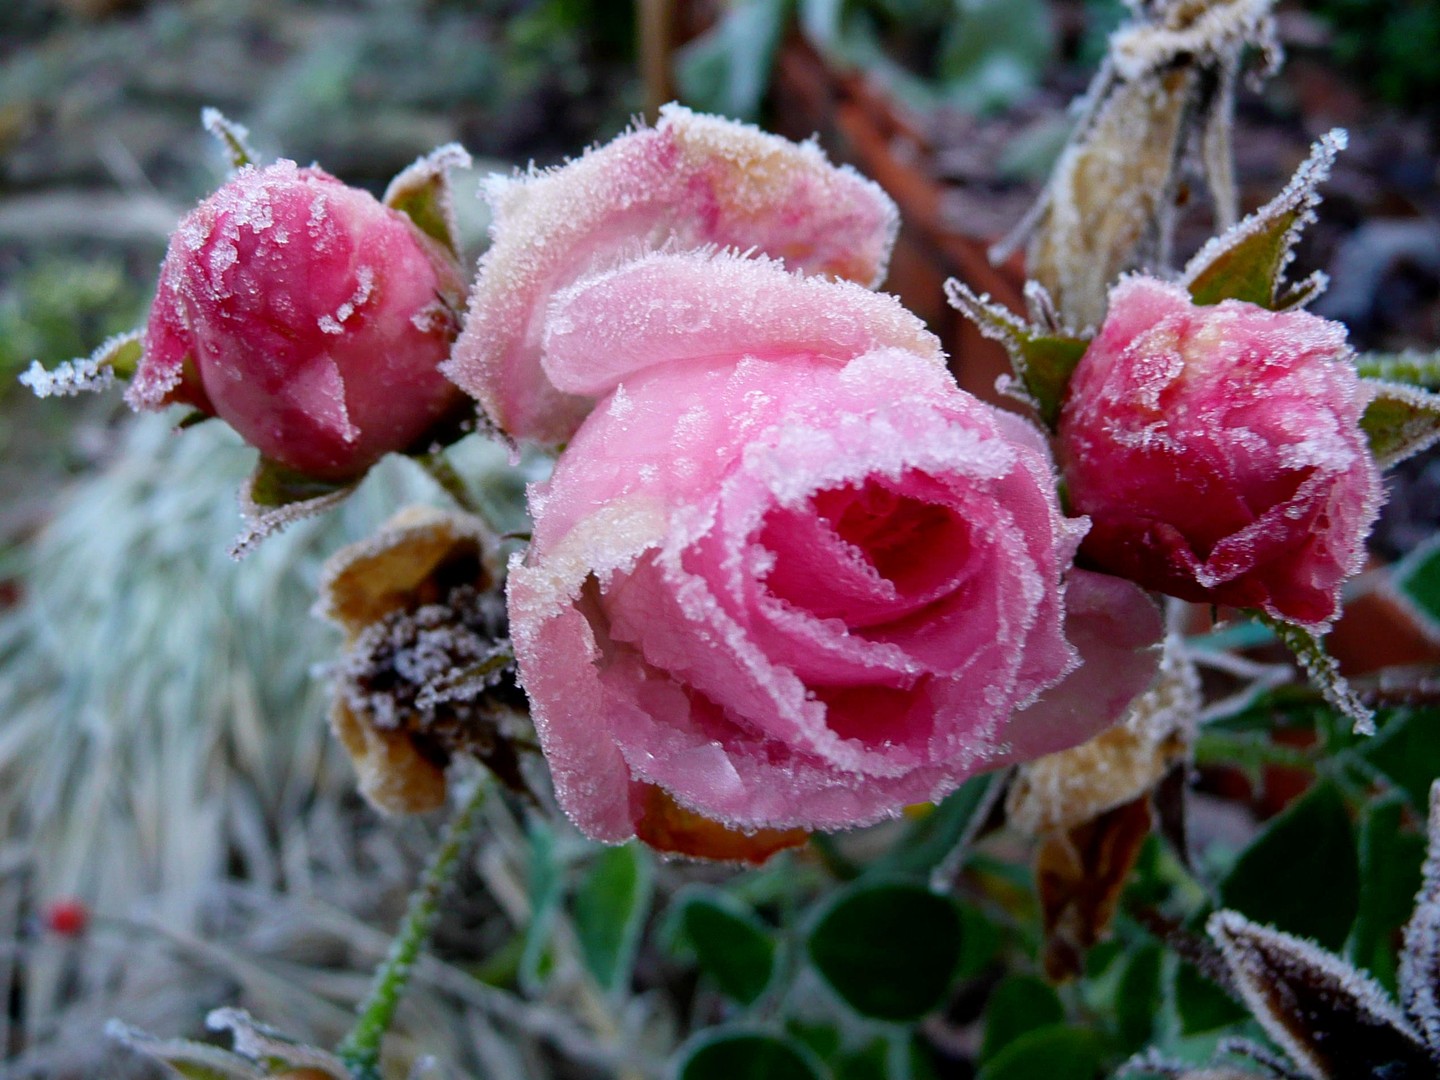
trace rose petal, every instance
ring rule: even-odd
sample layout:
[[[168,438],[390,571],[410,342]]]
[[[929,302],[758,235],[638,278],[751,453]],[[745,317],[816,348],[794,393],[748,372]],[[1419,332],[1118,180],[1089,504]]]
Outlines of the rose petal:
[[[1163,633],[1163,621],[1156,604],[1138,587],[1119,578],[1072,568],[1067,578],[1065,594],[1065,637],[1079,653],[1081,663],[1057,685],[1046,691],[1034,704],[1013,714],[1002,733],[1008,748],[1002,759],[1006,761],[1029,760],[1083,743],[1118,720],[1128,705],[1151,685],[1158,671],[1163,652],[1158,646]]]
[[[540,352],[550,295],[586,275],[658,248],[733,248],[781,258],[789,269],[874,284],[880,280],[899,224],[896,208],[877,186],[845,167],[833,167],[814,143],[796,144],[742,124],[696,114],[674,105],[664,108],[657,128],[635,130],[557,169],[494,185],[489,192],[495,215],[491,247],[481,261],[464,330],[445,370],[452,380],[478,399],[496,424],[516,438],[563,443],[593,403],[555,389],[540,366]]]
[[[653,253],[583,279],[555,295],[545,329],[542,366],[554,385],[565,392],[598,397],[612,390],[628,376],[654,364],[720,355],[783,359],[802,353],[843,361],[886,346],[941,360],[939,341],[893,297],[849,283],[800,276],[769,260],[713,252]]]

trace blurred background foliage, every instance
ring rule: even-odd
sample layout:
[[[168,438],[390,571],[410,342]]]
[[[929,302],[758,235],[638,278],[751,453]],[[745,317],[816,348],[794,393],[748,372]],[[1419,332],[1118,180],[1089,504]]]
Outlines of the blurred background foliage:
[[[142,320],[167,233],[187,207],[224,177],[223,159],[197,122],[206,104],[249,126],[260,153],[311,161],[372,190],[437,143],[461,141],[481,162],[460,188],[471,254],[483,246],[484,212],[470,195],[481,172],[556,161],[616,132],[643,107],[637,5],[607,0],[10,0],[0,5],[0,737],[0,996],[0,1072],[13,1077],[154,1076],[96,1034],[112,1014],[165,1034],[198,1033],[206,1009],[235,1002],[305,1038],[334,1042],[379,959],[435,822],[381,823],[358,802],[325,734],[320,678],[335,638],[304,615],[321,558],[406,499],[438,499],[426,480],[392,461],[339,516],[297,528],[236,567],[225,559],[245,455],[217,424],[171,440],[163,420],[129,421],[113,400],[36,402],[13,385],[29,360],[61,361]],[[1221,902],[1337,949],[1393,987],[1397,938],[1419,878],[1426,791],[1440,769],[1439,709],[1410,683],[1387,690],[1379,737],[1358,741],[1304,689],[1250,686],[1198,741],[1189,851],[1150,835],[1115,894],[1113,935],[1086,953],[1078,979],[1048,982],[1030,842],[997,825],[995,780],[974,780],[941,806],[877,829],[826,839],[753,872],[659,863],[641,848],[602,849],[499,799],[401,1019],[395,1074],[423,1048],[462,1075],[520,1078],[648,1075],[683,1044],[684,1080],[759,1075],[840,1079],[1094,1077],[1148,1044],[1202,1062],[1223,1038],[1260,1030],[1174,943],[1197,942],[1205,915]],[[966,220],[1015,219],[1064,140],[1066,101],[1083,87],[1124,7],[1119,0],[737,0],[688,4],[670,78],[689,105],[766,122],[777,55],[798,34],[834,69],[883,86],[921,125]],[[1306,258],[1325,266],[1350,249],[1356,285],[1334,299],[1366,346],[1396,348],[1439,341],[1436,139],[1440,7],[1426,0],[1319,0],[1280,8],[1294,76],[1242,101],[1241,175],[1267,196],[1289,172],[1315,126],[1364,118]],[[1432,539],[1440,480],[1432,455],[1408,465],[1379,538],[1396,596],[1440,637],[1440,550]],[[59,892],[78,894],[98,915],[82,942],[44,931],[44,905]],[[498,504],[517,505],[521,492],[494,452],[470,444],[470,469]],[[1244,626],[1191,645],[1276,656],[1264,629]],[[1205,683],[1213,698],[1245,681],[1211,668]],[[1377,214],[1406,228],[1375,232]]]

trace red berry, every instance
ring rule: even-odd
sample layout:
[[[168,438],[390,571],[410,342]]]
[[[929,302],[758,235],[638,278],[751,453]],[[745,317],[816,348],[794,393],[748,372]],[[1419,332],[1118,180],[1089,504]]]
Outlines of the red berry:
[[[82,935],[88,927],[89,911],[85,904],[79,900],[66,898],[53,901],[44,909],[44,925],[48,931],[65,937],[77,937]]]

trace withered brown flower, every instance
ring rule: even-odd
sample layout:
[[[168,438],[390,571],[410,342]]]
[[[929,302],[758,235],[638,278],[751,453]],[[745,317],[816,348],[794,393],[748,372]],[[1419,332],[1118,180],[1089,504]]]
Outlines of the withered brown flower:
[[[336,670],[331,727],[356,764],[361,792],[376,808],[389,813],[417,813],[436,809],[445,802],[445,769],[456,755],[475,756],[511,786],[523,786],[511,734],[524,709],[524,695],[516,686],[494,535],[483,522],[469,515],[415,505],[400,512],[371,537],[334,553],[323,570],[316,613],[340,625],[346,633],[345,650]]]

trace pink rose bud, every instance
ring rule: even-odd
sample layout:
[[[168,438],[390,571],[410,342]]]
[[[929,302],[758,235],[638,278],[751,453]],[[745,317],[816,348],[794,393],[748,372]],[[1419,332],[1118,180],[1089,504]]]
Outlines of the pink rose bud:
[[[262,169],[247,166],[182,220],[169,245],[145,335],[144,355],[126,398],[133,407],[155,409],[177,401],[222,418],[267,457],[318,479],[346,479],[359,475],[385,453],[409,448],[459,403],[458,391],[438,372],[455,330],[451,309],[464,291],[455,262],[398,211],[314,168],[283,161]]]
[[[1133,584],[1069,567],[1084,524],[1061,515],[1051,460],[1038,430],[961,392],[946,371],[936,341],[897,302],[854,285],[798,277],[764,261],[664,253],[589,279],[555,298],[544,357],[563,385],[585,386],[598,370],[621,381],[582,424],[547,483],[531,491],[535,536],[527,557],[510,569],[509,610],[520,671],[563,807],[587,834],[610,842],[652,832],[656,787],[679,807],[738,829],[835,828],[874,822],[911,803],[940,798],[977,771],[1077,744],[1114,721],[1155,674],[1160,624],[1154,605]]]
[[[814,142],[797,144],[750,126],[672,106],[663,107],[658,126],[631,131],[559,168],[512,179],[495,178],[488,193],[493,210],[492,245],[481,260],[465,324],[446,372],[479,402],[496,425],[516,439],[563,444],[607,387],[578,391],[559,386],[541,359],[541,340],[552,295],[582,278],[653,250],[736,249],[783,260],[788,270],[879,285],[898,229],[898,210],[880,188],[848,168],[833,166]]]
[[[1059,424],[1059,452],[1073,510],[1093,519],[1081,554],[1097,567],[1182,599],[1249,608],[1319,631],[1338,614],[1340,584],[1362,567],[1364,542],[1381,502],[1381,480],[1359,424],[1366,400],[1352,365],[1344,326],[1301,311],[1272,312],[1238,300],[1197,308],[1181,286],[1131,276],[1112,289],[1106,321],[1075,372]]]

